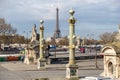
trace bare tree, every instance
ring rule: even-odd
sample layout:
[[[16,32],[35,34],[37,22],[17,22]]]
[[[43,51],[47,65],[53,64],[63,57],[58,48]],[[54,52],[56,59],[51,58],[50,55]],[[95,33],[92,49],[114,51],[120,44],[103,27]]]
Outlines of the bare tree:
[[[106,32],[100,35],[100,39],[102,40],[104,44],[109,43],[110,43],[114,42],[116,34],[117,34],[117,32],[109,33],[110,32]]]
[[[13,37],[13,34],[16,34],[17,30],[16,28],[15,30],[15,28],[10,25],[12,24],[7,24],[4,19],[1,19],[0,17],[0,38],[1,38],[0,42],[3,43],[7,43],[7,44],[11,42],[11,39],[13,39],[12,35]]]
[[[4,22],[6,21],[4,19],[0,19],[0,34],[15,34],[17,32],[17,28],[16,30],[15,28],[10,25],[12,24],[8,24]]]

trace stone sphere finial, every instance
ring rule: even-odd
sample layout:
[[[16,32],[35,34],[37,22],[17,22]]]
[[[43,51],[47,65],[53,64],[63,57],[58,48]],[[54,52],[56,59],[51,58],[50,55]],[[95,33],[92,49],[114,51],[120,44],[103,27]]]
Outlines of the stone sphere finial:
[[[43,24],[45,22],[42,20],[40,20],[40,23]]]
[[[68,21],[70,24],[75,24],[76,21],[74,17],[73,16],[75,12],[72,8],[71,10],[69,10],[70,15],[71,15]]]
[[[40,30],[44,30],[44,26],[43,25],[44,21],[42,20],[40,20],[40,25],[41,23],[40,28]]]
[[[69,12],[72,17],[75,12],[73,9],[72,9],[70,10],[69,11]]]

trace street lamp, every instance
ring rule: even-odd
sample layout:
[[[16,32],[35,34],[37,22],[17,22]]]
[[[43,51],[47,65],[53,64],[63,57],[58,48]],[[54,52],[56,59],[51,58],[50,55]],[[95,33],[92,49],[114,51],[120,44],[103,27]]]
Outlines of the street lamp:
[[[97,44],[95,44],[95,52],[96,50],[95,55],[95,68],[98,68],[97,61]]]
[[[75,40],[75,26],[74,25],[76,21],[74,17],[73,16],[75,12],[72,8],[71,10],[69,10],[70,15],[71,15],[68,21],[69,23],[69,28],[70,26],[69,31],[69,62],[66,66],[66,78],[70,80],[74,78],[76,80],[80,79],[78,77],[78,65],[75,64],[75,42],[74,44]]]
[[[91,34],[90,37],[91,43],[90,43],[90,47],[92,47],[91,45],[94,44],[95,57],[95,68],[98,68],[97,63],[97,44],[95,44],[94,40],[95,42],[94,38],[92,41],[92,36],[94,36],[94,34]],[[93,43],[92,44],[92,42],[93,42]],[[90,48],[90,49],[91,49],[92,48]]]
[[[94,34],[87,34],[87,35],[89,39],[89,46],[90,44],[89,49],[90,54],[92,50],[92,36],[94,36]]]
[[[91,42],[92,40],[94,45],[95,57],[95,68],[98,68],[97,63],[97,43],[94,42],[95,41],[93,37],[93,40],[91,38]],[[91,34],[91,36],[94,36],[94,34]]]

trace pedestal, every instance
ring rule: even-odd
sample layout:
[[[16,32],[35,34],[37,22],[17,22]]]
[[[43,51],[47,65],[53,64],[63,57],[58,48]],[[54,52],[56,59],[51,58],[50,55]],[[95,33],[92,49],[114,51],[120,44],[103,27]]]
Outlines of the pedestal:
[[[45,69],[46,61],[45,59],[41,59],[43,60],[38,60],[38,69]]]
[[[25,57],[24,62],[26,64],[30,64],[29,59],[28,57]]]
[[[47,59],[46,62],[46,64],[51,64],[51,59]]]
[[[72,65],[68,64],[66,66],[66,79],[69,80],[74,80],[72,79],[76,80],[79,80],[78,73],[78,65],[74,65],[76,64]]]

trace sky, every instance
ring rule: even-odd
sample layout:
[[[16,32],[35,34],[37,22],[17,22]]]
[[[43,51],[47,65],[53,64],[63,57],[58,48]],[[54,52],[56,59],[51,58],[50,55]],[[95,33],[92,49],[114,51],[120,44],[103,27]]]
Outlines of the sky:
[[[17,29],[17,33],[22,35],[26,36],[27,32],[29,33],[29,38],[31,35],[32,34],[28,32],[31,31],[34,23],[35,24],[37,25],[37,31],[39,34],[40,19],[44,20],[44,28],[45,26],[44,34],[45,38],[50,37],[52,37],[54,33],[56,25],[56,9],[58,6],[59,10],[59,24],[62,36],[67,36],[69,33],[69,25],[67,21],[68,20],[70,16],[69,11],[71,9],[75,10],[75,12],[74,16],[77,21],[75,24],[75,35],[81,37],[91,37],[97,39],[99,39],[99,35],[104,33],[107,32],[111,32],[118,31],[118,29],[120,22],[120,0],[0,0],[0,18],[4,18],[5,19],[7,23],[11,24],[13,27]]]

